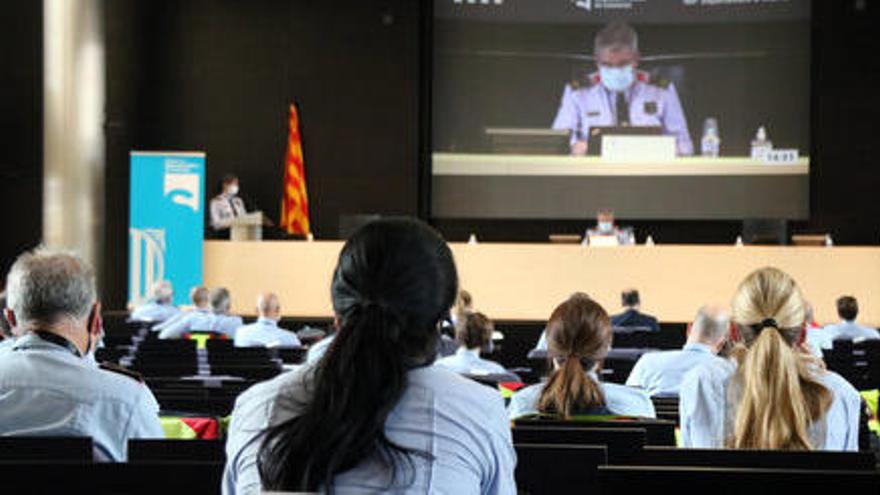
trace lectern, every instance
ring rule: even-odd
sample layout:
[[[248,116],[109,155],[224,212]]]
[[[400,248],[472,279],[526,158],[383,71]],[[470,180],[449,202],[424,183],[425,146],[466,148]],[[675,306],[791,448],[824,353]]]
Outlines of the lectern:
[[[230,227],[230,240],[235,241],[257,241],[262,240],[262,227],[264,223],[264,216],[260,210],[235,217],[232,221]]]

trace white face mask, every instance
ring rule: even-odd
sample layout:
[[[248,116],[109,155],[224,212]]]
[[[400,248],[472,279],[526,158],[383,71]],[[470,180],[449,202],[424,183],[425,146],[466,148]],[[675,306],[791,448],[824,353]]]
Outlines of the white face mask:
[[[599,66],[600,78],[602,84],[609,90],[615,92],[621,92],[626,90],[635,82],[635,69],[633,64],[621,67],[613,67]]]
[[[238,194],[239,190],[239,186],[232,184],[234,185],[230,185],[227,189],[227,193],[232,196],[234,196]]]
[[[607,232],[612,230],[613,228],[613,223],[608,221],[598,222],[598,228],[600,231]]]

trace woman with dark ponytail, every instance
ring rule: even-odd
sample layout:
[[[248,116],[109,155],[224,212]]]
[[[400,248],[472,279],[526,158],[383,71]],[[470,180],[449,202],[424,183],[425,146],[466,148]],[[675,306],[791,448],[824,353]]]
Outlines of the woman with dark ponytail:
[[[227,444],[227,464],[223,483],[224,493],[259,493],[262,489],[276,491],[316,491],[354,493],[515,493],[513,474],[515,458],[507,419],[499,393],[431,364],[436,356],[439,323],[453,303],[458,290],[455,264],[448,246],[436,232],[417,220],[387,219],[370,223],[358,231],[342,248],[332,282],[331,296],[339,328],[324,358],[249,389],[236,401]]]
[[[854,388],[838,375],[829,371],[805,348],[806,303],[795,281],[787,274],[775,268],[769,267],[754,271],[739,285],[732,302],[732,338],[735,343],[729,360],[716,360],[696,368],[685,375],[680,392],[681,431],[684,447],[797,450],[857,450],[860,397]]]
[[[604,309],[585,294],[576,293],[554,310],[548,322],[546,331],[548,348],[548,356],[554,369],[546,382],[526,387],[514,395],[509,406],[509,414],[512,419],[538,413],[550,414],[565,419],[578,415],[618,415],[656,417],[651,400],[642,390],[614,384],[601,383],[596,372],[611,347],[612,331],[609,317]]]

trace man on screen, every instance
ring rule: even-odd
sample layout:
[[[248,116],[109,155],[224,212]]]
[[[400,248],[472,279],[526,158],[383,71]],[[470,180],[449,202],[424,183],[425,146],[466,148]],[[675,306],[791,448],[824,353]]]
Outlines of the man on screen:
[[[647,73],[637,70],[640,57],[636,30],[624,23],[614,22],[601,29],[595,36],[594,53],[598,71],[590,75],[588,87],[566,86],[558,112],[552,125],[554,129],[571,130],[571,152],[575,155],[586,155],[591,127],[621,126],[662,127],[665,134],[675,136],[677,155],[692,155],[693,147],[686,121],[674,84],[651,83]]]

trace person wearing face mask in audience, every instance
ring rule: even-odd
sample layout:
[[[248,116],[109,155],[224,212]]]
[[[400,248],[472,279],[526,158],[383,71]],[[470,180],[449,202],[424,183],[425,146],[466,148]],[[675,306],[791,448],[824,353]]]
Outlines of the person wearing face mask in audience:
[[[229,174],[222,179],[222,188],[221,193],[214,197],[210,203],[210,213],[211,217],[210,224],[214,234],[219,237],[228,237],[231,224],[234,218],[247,214],[247,210],[243,201],[238,195],[239,191],[239,180],[237,176]]]
[[[136,374],[114,366],[97,365],[93,354],[102,334],[100,305],[96,296],[94,270],[76,255],[42,249],[23,254],[16,260],[8,276],[5,316],[17,337],[11,347],[0,349],[0,436],[65,436],[90,437],[94,443],[94,459],[100,461],[126,461],[127,443],[131,438],[164,438],[164,433],[159,418],[159,405],[149,389]]]
[[[647,73],[637,70],[640,58],[637,33],[632,27],[624,23],[613,22],[601,29],[595,37],[594,54],[598,71],[590,75],[586,86],[576,83],[566,85],[557,114],[552,125],[553,129],[571,131],[571,154],[582,155],[587,153],[589,135],[592,127],[662,127],[664,134],[675,136],[677,155],[684,156],[693,155],[693,144],[689,133],[686,119],[674,85],[651,81]]]

